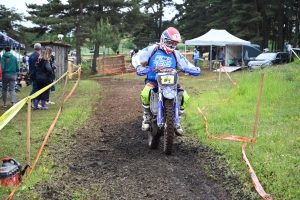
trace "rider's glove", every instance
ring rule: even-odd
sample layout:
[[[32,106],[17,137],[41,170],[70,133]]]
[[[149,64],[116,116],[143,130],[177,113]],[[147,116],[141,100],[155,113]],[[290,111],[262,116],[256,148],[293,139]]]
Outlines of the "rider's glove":
[[[198,70],[196,71],[201,71],[199,67],[194,67],[193,69]]]
[[[150,69],[142,66],[143,65],[138,65],[136,68],[136,74],[139,76],[143,76],[148,74],[149,70]]]
[[[190,68],[189,72],[188,70],[189,75],[197,76],[201,74],[201,69],[198,67],[192,67],[194,68]]]

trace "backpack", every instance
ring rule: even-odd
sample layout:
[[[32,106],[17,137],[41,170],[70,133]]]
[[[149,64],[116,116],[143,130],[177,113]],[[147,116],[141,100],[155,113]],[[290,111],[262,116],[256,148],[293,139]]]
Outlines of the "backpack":
[[[24,63],[26,63],[26,56],[23,56],[22,61]]]

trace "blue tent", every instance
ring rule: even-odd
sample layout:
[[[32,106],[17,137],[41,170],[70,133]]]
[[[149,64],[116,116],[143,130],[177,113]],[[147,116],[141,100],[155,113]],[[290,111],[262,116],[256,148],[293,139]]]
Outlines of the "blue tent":
[[[4,49],[5,46],[9,46],[13,49],[19,49],[23,50],[25,49],[25,45],[20,43],[21,42],[19,42],[8,36],[7,35],[0,32],[0,49]]]

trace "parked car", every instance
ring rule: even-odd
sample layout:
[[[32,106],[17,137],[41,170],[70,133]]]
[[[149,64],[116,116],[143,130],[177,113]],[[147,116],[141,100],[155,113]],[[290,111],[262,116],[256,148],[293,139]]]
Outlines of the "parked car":
[[[289,54],[285,52],[264,52],[266,53],[262,53],[259,55],[253,60],[248,62],[248,69],[250,70],[254,69],[258,69],[274,65],[281,64],[289,63],[290,59]]]

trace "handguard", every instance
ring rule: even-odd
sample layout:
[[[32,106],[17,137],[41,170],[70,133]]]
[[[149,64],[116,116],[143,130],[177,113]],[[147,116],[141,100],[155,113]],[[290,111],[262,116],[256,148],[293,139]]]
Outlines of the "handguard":
[[[149,68],[144,67],[140,65],[136,67],[136,74],[139,76],[144,76],[148,74],[149,70]]]
[[[194,67],[192,68],[183,70],[187,73],[189,73],[189,75],[196,76],[197,76],[201,74],[201,69],[198,67]]]

